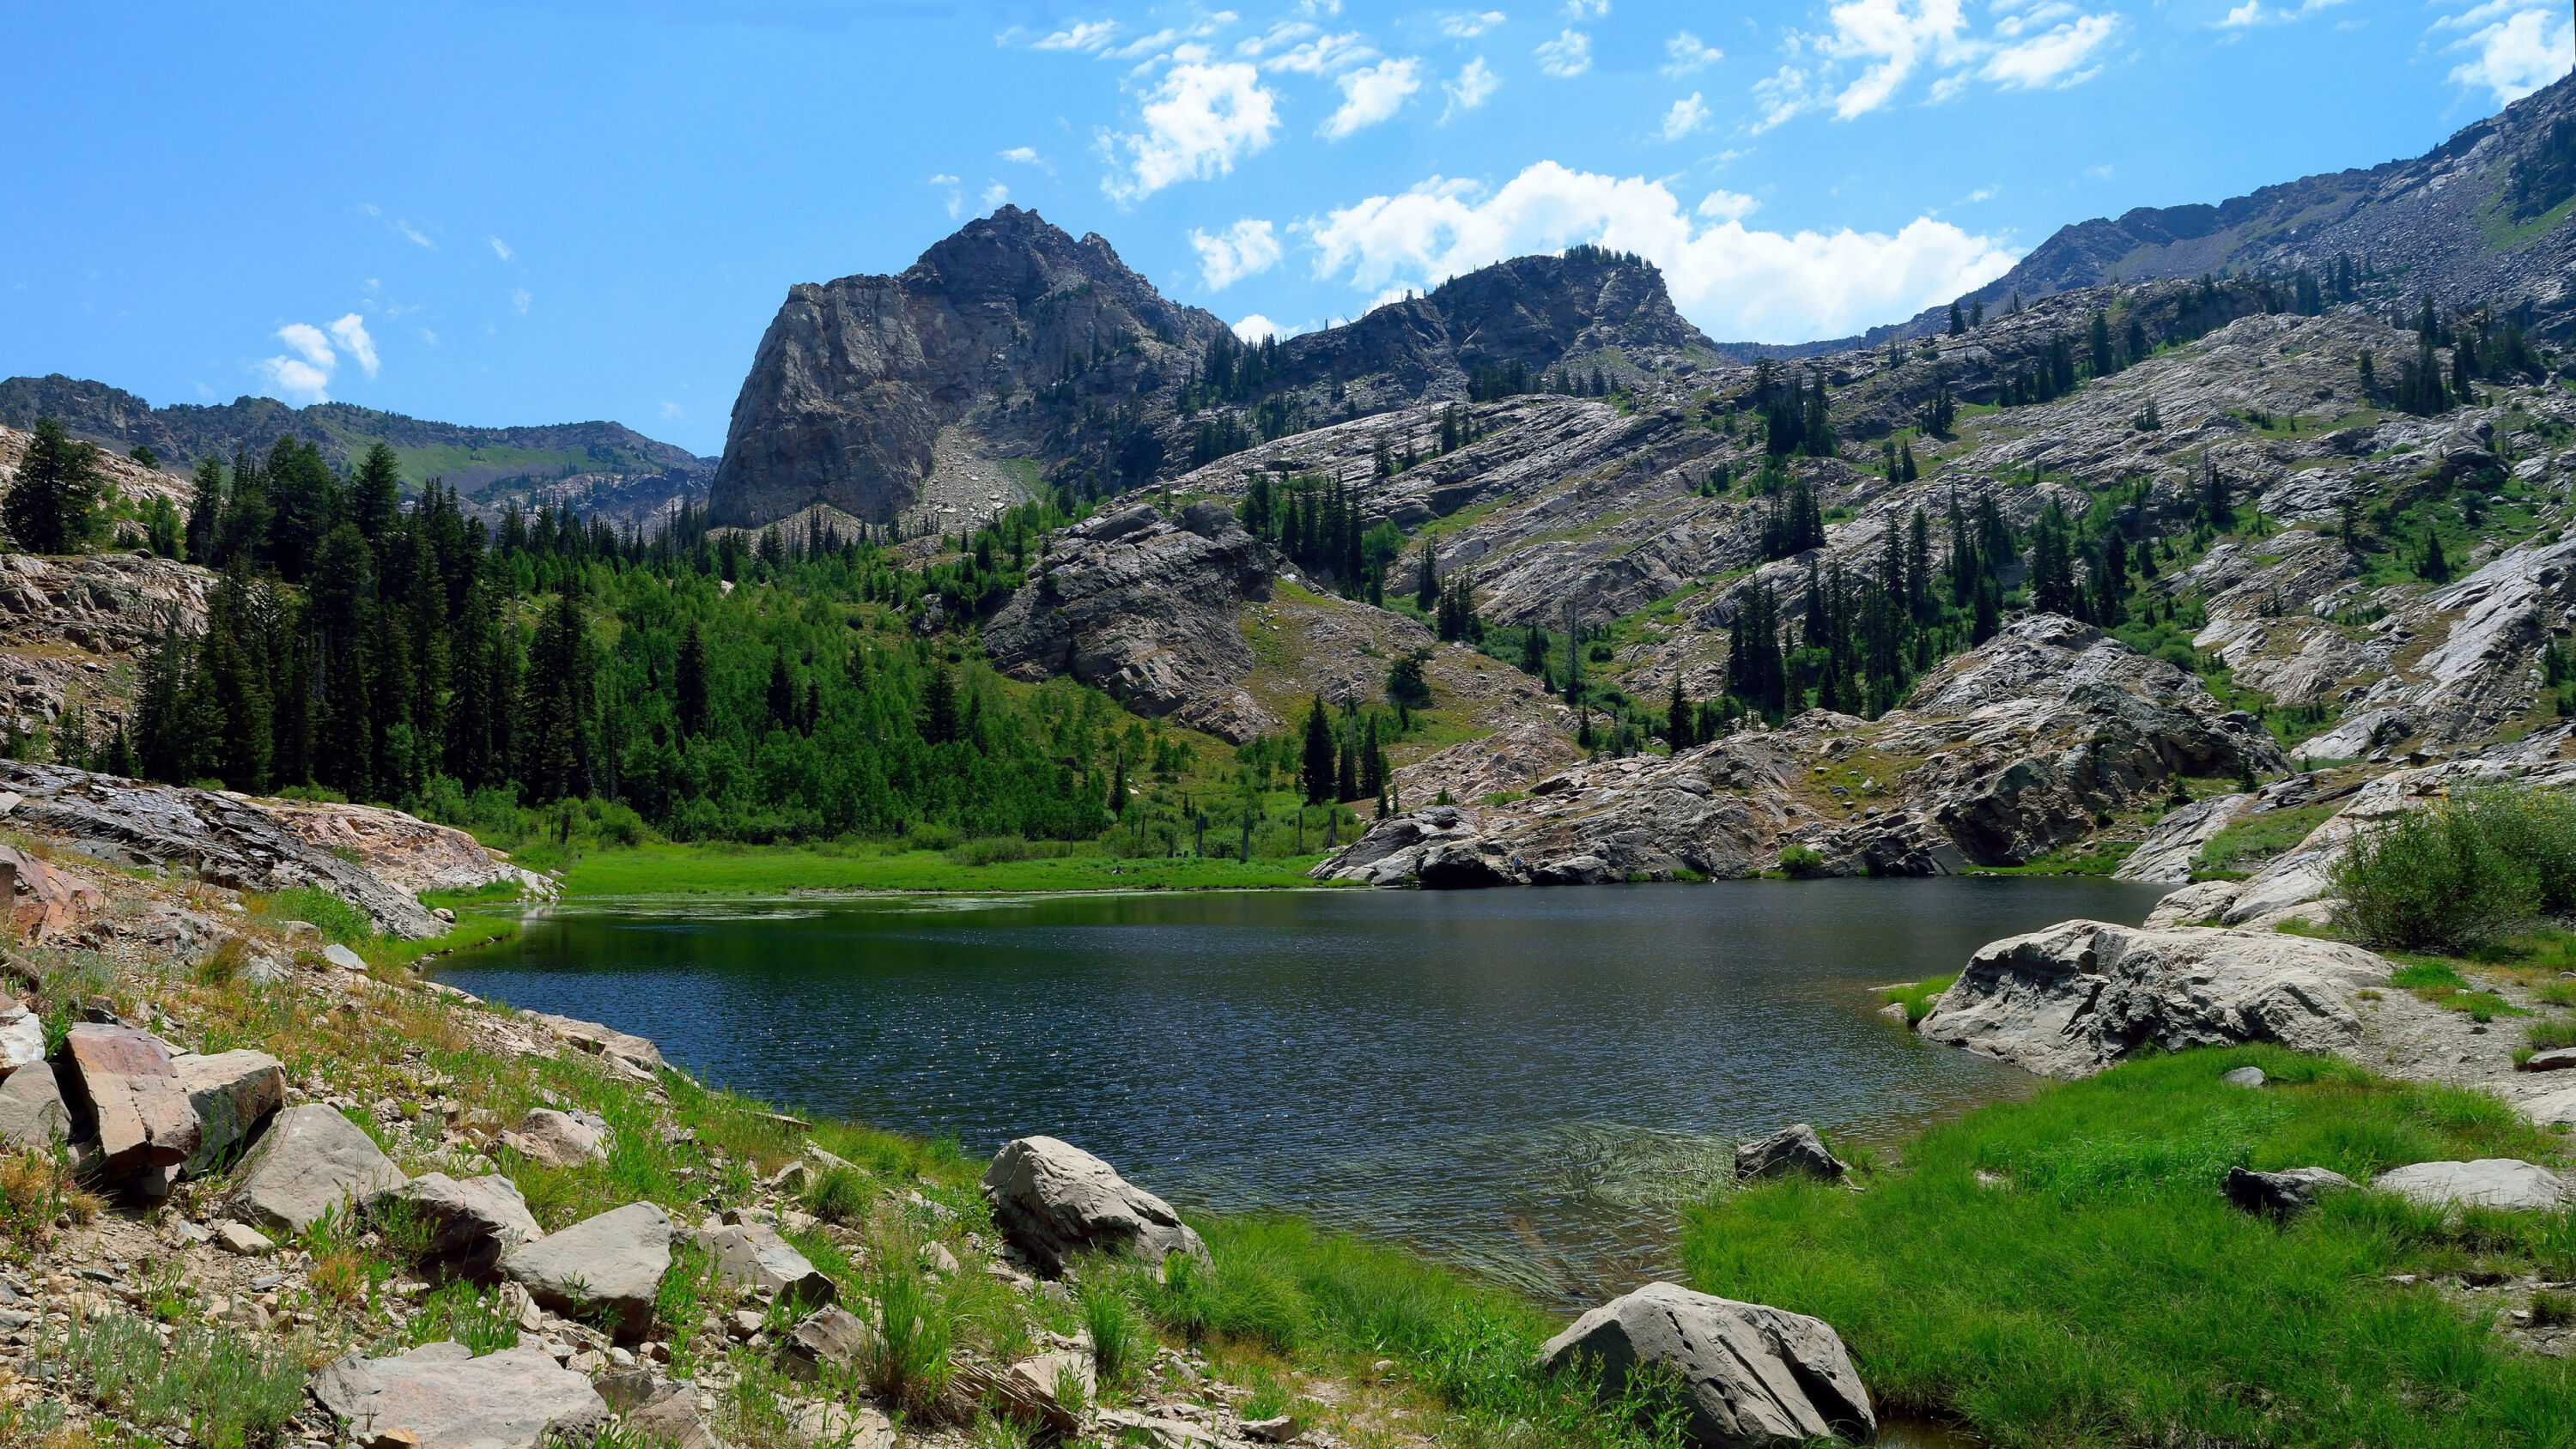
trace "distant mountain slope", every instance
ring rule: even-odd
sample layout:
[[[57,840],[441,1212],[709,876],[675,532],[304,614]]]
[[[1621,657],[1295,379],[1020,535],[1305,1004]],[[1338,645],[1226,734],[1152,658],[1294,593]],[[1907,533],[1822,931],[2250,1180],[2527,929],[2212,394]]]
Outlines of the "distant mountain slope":
[[[230,404],[152,406],[142,398],[102,383],[56,375],[0,380],[0,424],[25,429],[40,417],[53,416],[69,431],[122,452],[147,444],[171,470],[185,472],[195,458],[213,454],[228,461],[242,448],[261,453],[288,434],[311,441],[335,467],[353,462],[378,440],[392,445],[412,483],[438,476],[493,512],[509,502],[567,504],[611,517],[639,516],[704,491],[712,463],[610,421],[488,429],[428,421],[339,402],[296,408],[270,398],[245,396]]]
[[[719,522],[755,525],[821,502],[877,523],[944,526],[1008,500],[992,465],[1019,458],[1091,496],[1173,475],[1256,432],[1267,437],[1427,400],[1467,398],[1479,375],[1599,367],[1614,376],[1715,362],[1714,346],[1674,310],[1660,274],[1642,259],[1590,247],[1503,262],[1370,312],[1355,322],[1247,353],[1215,314],[1167,300],[1096,234],[1075,239],[1033,212],[1005,206],[934,245],[905,273],[795,285],[763,338],[736,405],[712,500]]]
[[[2545,329],[2563,334],[2576,317],[2566,273],[2576,254],[2576,229],[2565,224],[2576,207],[2576,76],[2569,77],[2463,129],[2421,157],[2287,182],[2217,204],[2138,209],[2061,228],[2003,277],[1968,296],[1992,304],[2019,292],[2026,298],[2110,282],[2193,276],[2228,267],[2277,272],[2330,266],[2339,254],[2449,305],[2527,306]]]

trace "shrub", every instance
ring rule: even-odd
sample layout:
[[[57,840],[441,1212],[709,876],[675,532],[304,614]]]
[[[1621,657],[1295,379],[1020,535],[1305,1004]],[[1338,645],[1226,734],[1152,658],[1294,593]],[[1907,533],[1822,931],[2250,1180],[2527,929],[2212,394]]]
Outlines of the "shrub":
[[[826,1222],[847,1224],[858,1220],[865,1211],[869,1198],[869,1179],[853,1167],[827,1167],[809,1178],[802,1197],[807,1212]]]
[[[1890,988],[1881,993],[1884,1001],[1904,1004],[1908,1024],[1919,1023],[1928,1013],[1932,1005],[1958,978],[1953,974],[1927,978],[1905,986]]]
[[[2514,851],[2532,848],[2537,834],[2516,833],[2493,804],[2471,798],[2410,812],[2360,833],[2330,873],[2333,892],[2344,900],[2338,920],[2366,943],[2401,949],[2460,951],[2496,936],[2532,915],[2541,902],[2540,871]]]
[[[1093,1343],[1095,1360],[1101,1382],[1106,1385],[1121,1383],[1150,1357],[1152,1346],[1122,1286],[1108,1273],[1085,1276],[1076,1302]]]
[[[1823,874],[1824,858],[1820,852],[1810,847],[1794,845],[1783,849],[1780,856],[1780,868],[1793,878],[1804,879],[1814,878]]]
[[[963,866],[981,866],[1027,860],[1034,854],[1029,841],[1019,836],[998,836],[969,840],[947,851],[951,863]]]

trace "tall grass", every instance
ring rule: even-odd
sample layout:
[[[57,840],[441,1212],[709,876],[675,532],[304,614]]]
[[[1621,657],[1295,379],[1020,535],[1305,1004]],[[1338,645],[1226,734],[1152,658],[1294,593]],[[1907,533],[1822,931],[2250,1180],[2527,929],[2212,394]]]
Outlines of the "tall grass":
[[[2463,790],[2448,801],[2363,829],[2331,871],[2332,892],[2344,900],[2340,921],[2364,942],[2397,949],[2463,952],[2495,939],[2541,911],[2560,912],[2576,905],[2576,802],[2559,792],[2511,784]]]
[[[271,1442],[303,1406],[304,1367],[285,1352],[267,1349],[228,1328],[181,1325],[165,1345],[151,1324],[120,1314],[104,1314],[70,1326],[63,1337],[36,1350],[39,1365],[67,1374],[97,1400],[141,1427],[184,1430],[192,1444],[208,1449],[242,1449]]]
[[[901,1226],[890,1226],[872,1242],[865,1278],[868,1299],[873,1301],[876,1333],[870,1344],[864,1376],[870,1390],[915,1416],[935,1413],[950,1378],[951,1321],[933,1301],[921,1267],[919,1243]]]
[[[1696,1209],[1686,1217],[1684,1256],[1695,1287],[1814,1315],[1838,1329],[1882,1405],[1957,1418],[1994,1445],[2065,1449],[2150,1442],[2226,1442],[2291,1446],[2490,1446],[2576,1443],[2576,1369],[2521,1353],[2430,1288],[2391,1285],[2390,1273],[2442,1274],[2482,1263],[2558,1277],[2575,1270],[2576,1229],[2565,1214],[2443,1213],[2374,1193],[2337,1194],[2285,1228],[2229,1208],[2217,1189],[2226,1167],[2327,1166],[2356,1179],[2414,1160],[2508,1156],[2551,1161],[2558,1145],[2489,1096],[2377,1079],[2353,1066],[2265,1047],[2142,1059],[2022,1102],[1990,1106],[1916,1141],[1904,1172],[1878,1175],[1861,1194],[1795,1180],[1754,1185]],[[2259,1065],[2272,1079],[2260,1095],[2222,1084],[2222,1072]]]

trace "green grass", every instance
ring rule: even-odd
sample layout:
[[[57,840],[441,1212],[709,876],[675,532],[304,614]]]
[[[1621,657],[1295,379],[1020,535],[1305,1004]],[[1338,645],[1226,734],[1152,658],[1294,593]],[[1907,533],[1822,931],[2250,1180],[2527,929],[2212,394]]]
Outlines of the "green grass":
[[[191,1443],[210,1449],[238,1449],[267,1444],[303,1406],[305,1369],[284,1351],[265,1347],[223,1326],[180,1325],[165,1348],[154,1328],[141,1320],[111,1311],[70,1326],[62,1337],[39,1346],[35,1355],[48,1366],[59,1370],[95,1402],[142,1427],[185,1430]]]
[[[2339,803],[2325,803],[2263,812],[2221,830],[2207,841],[2191,862],[2192,879],[2237,878],[2250,874],[2266,861],[2297,846],[2325,820],[2339,811]]]
[[[1101,855],[964,864],[943,850],[865,854],[800,847],[722,847],[656,843],[629,850],[605,851],[578,859],[564,876],[566,894],[578,897],[646,895],[758,895],[796,891],[991,892],[1266,889],[1316,886],[1303,873],[1323,857],[1318,853],[1243,863],[1214,857],[1131,858]]]
[[[1904,1004],[1908,1024],[1919,1023],[1928,1013],[1933,1002],[1956,981],[1956,972],[1952,974],[1928,978],[1902,986],[1889,988],[1880,993],[1884,1001]]]
[[[1693,1210],[1686,1222],[1684,1259],[1695,1287],[1820,1316],[1840,1331],[1882,1407],[1950,1417],[1999,1447],[2223,1441],[2284,1446],[2496,1446],[2576,1443],[2576,1369],[2523,1354],[2429,1286],[2393,1286],[2390,1273],[2442,1274],[2481,1264],[2562,1277],[2576,1273],[2576,1229],[2567,1216],[2470,1211],[2453,1220],[2375,1193],[2339,1195],[2285,1228],[2231,1209],[2217,1191],[2225,1167],[2328,1166],[2358,1180],[2407,1161],[2505,1156],[2551,1161],[2557,1145],[2491,1096],[2383,1080],[2348,1064],[2261,1047],[2143,1059],[2019,1102],[1986,1107],[1909,1145],[1904,1170],[1873,1175],[1859,1193],[1788,1180],[1738,1191]],[[2225,1070],[2260,1065],[2272,1084],[2255,1094],[2219,1082]]]
[[[2095,840],[2075,843],[2046,853],[2018,866],[1977,867],[1972,873],[1983,875],[2071,876],[2110,876],[2138,846],[2138,841]]]

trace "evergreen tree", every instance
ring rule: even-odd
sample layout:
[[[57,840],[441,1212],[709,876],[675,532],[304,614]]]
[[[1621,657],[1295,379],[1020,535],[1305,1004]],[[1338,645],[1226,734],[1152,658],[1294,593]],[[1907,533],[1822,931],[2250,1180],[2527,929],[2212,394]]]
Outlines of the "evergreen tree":
[[[1330,722],[1320,696],[1312,697],[1309,716],[1306,721],[1301,779],[1305,804],[1312,805],[1325,803],[1335,788],[1337,767],[1336,752]]]
[[[798,694],[783,651],[773,653],[766,698],[769,726],[774,729],[795,729],[798,718]],[[947,689],[947,707],[953,727],[955,708],[953,679]],[[923,731],[926,738],[938,739],[952,737],[936,735],[927,724]],[[937,674],[944,678],[947,672],[943,669]],[[932,688],[939,687],[935,677]]]
[[[2118,370],[2117,360],[2113,351],[2110,331],[2105,311],[2097,310],[2092,313],[2088,331],[2089,359],[2094,377],[2107,377]]]
[[[371,544],[377,544],[392,530],[400,515],[399,468],[394,452],[381,440],[372,446],[349,482],[350,520]]]
[[[1424,539],[1418,549],[1418,563],[1415,599],[1417,608],[1427,614],[1437,607],[1440,596],[1440,584],[1432,541]]]
[[[1695,714],[1684,694],[1680,670],[1676,669],[1666,713],[1666,738],[1675,754],[1690,749],[1697,743],[1693,731]]]
[[[545,613],[530,649],[529,666],[523,682],[518,777],[534,800],[541,803],[587,792],[592,785],[593,653],[576,588],[567,580],[553,607]]]
[[[1337,765],[1335,779],[1335,801],[1346,801],[1361,798],[1360,775],[1357,740],[1346,739],[1341,742],[1337,752]]]
[[[693,621],[688,627],[677,655],[674,673],[677,727],[684,738],[705,734],[709,727],[709,688],[706,651],[699,626]]]
[[[1968,325],[1963,316],[1958,302],[1954,300],[1948,307],[1947,330],[1950,336],[1964,335],[1968,329]]]
[[[208,564],[214,559],[219,528],[226,506],[225,468],[215,456],[208,455],[198,459],[193,476],[193,490],[184,539],[186,559]]]
[[[306,588],[306,623],[316,636],[318,716],[315,722],[314,773],[319,782],[353,799],[370,799],[375,761],[374,719],[365,649],[367,624],[374,611],[375,580],[373,555],[355,528],[343,525],[324,539]]]
[[[956,678],[948,668],[942,666],[932,670],[924,691],[919,731],[923,740],[934,745],[953,742],[963,737],[963,721],[960,709]],[[783,656],[778,664],[783,675]]]
[[[17,479],[0,503],[0,525],[23,551],[36,554],[66,554],[84,549],[95,527],[99,482],[94,445],[71,439],[53,417],[39,417],[17,471]]]

